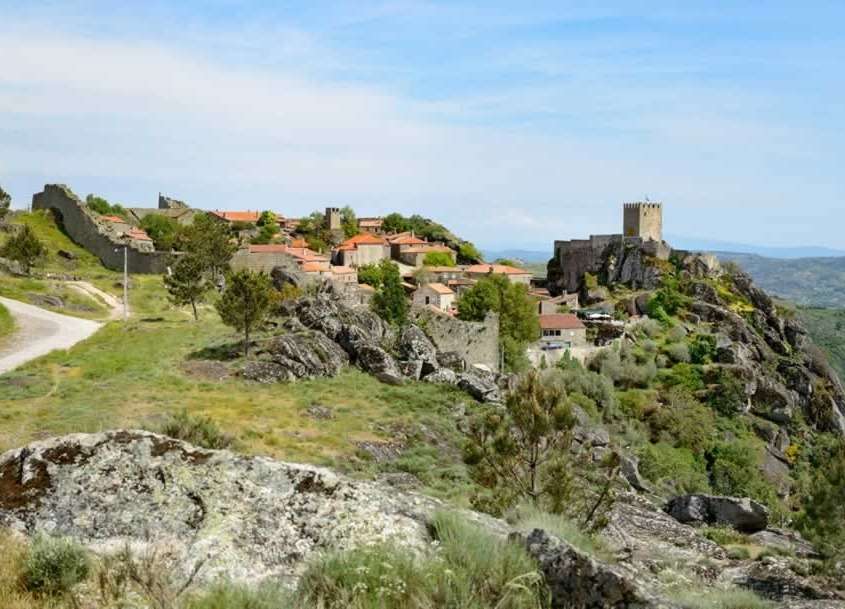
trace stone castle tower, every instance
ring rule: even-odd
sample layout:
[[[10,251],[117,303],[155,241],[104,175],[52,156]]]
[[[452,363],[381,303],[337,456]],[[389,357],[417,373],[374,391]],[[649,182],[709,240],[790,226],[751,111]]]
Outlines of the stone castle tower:
[[[639,237],[646,240],[662,241],[662,203],[645,202],[625,203],[623,209],[623,234],[627,237]]]
[[[340,209],[336,207],[327,207],[325,211],[325,219],[327,228],[331,231],[338,231],[342,229]]]

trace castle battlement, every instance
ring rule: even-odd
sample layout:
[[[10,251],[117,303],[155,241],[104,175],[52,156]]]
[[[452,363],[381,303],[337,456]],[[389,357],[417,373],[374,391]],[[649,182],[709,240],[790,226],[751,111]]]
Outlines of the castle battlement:
[[[627,202],[623,204],[623,209],[637,209],[641,208],[646,209],[662,209],[662,202]]]
[[[623,204],[623,234],[627,237],[639,237],[646,240],[662,241],[662,202],[631,202]]]

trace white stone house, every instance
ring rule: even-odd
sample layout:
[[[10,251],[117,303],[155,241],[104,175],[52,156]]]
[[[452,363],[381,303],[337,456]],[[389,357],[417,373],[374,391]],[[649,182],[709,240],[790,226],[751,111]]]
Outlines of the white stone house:
[[[429,283],[417,289],[413,294],[413,304],[421,306],[432,306],[443,311],[449,311],[453,307],[455,300],[455,292],[445,285],[438,283]]]

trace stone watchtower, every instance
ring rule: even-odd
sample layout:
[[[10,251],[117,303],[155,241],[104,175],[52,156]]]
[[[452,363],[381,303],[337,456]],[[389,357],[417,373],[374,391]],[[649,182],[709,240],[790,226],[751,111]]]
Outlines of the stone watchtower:
[[[325,220],[328,230],[333,231],[338,231],[342,229],[340,209],[336,207],[327,207],[325,211]]]
[[[627,237],[639,237],[646,240],[662,241],[662,203],[644,202],[637,202],[633,203],[625,203],[623,207],[623,234]]]

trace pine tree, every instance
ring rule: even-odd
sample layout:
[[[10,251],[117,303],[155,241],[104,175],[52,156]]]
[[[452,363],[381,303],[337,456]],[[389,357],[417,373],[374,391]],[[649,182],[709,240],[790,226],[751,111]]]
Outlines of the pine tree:
[[[13,260],[21,264],[25,273],[29,273],[30,269],[38,259],[47,253],[46,248],[28,225],[23,225],[16,233],[7,240],[0,252],[0,256]]]
[[[8,213],[10,209],[11,201],[11,196],[5,191],[0,186],[0,224],[3,222]]]
[[[170,272],[164,276],[163,281],[173,303],[178,306],[191,305],[195,321],[198,320],[197,304],[211,287],[205,277],[205,266],[196,254],[186,254],[176,258],[170,268]]]
[[[372,306],[374,311],[384,320],[399,325],[404,324],[407,320],[409,305],[408,300],[405,294],[398,266],[389,260],[382,260],[380,264],[381,276],[381,283],[373,297]]]
[[[248,270],[244,270],[231,274],[227,278],[226,287],[215,306],[224,324],[244,333],[244,357],[248,357],[250,335],[253,330],[259,327],[269,313],[273,300],[273,287],[270,279],[266,274],[253,272]]]
[[[231,259],[238,246],[232,241],[229,227],[223,222],[206,213],[196,215],[191,226],[186,229],[184,250],[192,254],[196,254],[210,274],[212,281],[216,283],[218,277],[228,270]]]

